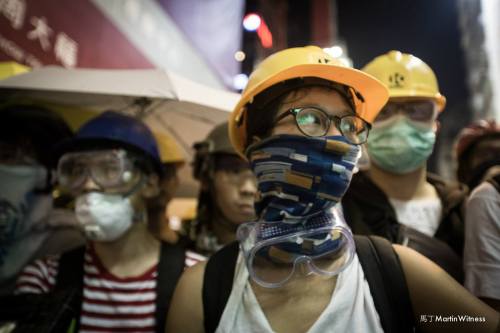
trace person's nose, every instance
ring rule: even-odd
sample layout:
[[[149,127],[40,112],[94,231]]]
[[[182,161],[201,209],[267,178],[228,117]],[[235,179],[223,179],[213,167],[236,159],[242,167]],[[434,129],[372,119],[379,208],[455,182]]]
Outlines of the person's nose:
[[[85,179],[81,187],[80,186],[81,192],[85,193],[95,191],[100,190],[100,186],[93,180],[91,176],[87,174],[86,176],[85,174]]]
[[[330,126],[327,132],[326,136],[336,136],[343,135],[337,127],[333,120],[330,122]]]
[[[249,170],[248,174],[243,175],[243,179],[240,186],[240,193],[245,196],[254,196],[257,190],[257,183],[255,177]]]

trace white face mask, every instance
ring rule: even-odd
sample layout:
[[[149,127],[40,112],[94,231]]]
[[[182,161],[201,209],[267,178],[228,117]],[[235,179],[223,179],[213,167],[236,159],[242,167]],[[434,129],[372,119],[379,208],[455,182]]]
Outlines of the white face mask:
[[[121,195],[111,194],[106,194],[98,192],[90,192],[77,197],[75,209],[76,217],[83,229],[86,237],[90,240],[104,242],[113,241],[119,238],[129,230],[133,221],[134,211],[129,198]]]
[[[42,189],[46,186],[47,172],[44,167],[37,165],[32,166],[18,165],[0,165],[0,244],[15,241],[23,234],[30,230],[32,226],[27,223],[28,216],[32,215],[33,205],[38,195],[34,193],[34,189]],[[36,217],[34,220],[40,220]]]
[[[0,279],[13,275],[20,269],[39,247],[43,237],[39,237],[52,207],[52,198],[50,194],[42,193],[35,193],[35,189],[43,189],[47,184],[47,171],[43,166],[37,165],[30,166],[24,165],[0,165]]]

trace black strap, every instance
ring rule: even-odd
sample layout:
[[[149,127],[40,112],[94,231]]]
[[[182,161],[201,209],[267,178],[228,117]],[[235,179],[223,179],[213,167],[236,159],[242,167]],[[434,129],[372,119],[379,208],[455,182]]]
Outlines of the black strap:
[[[70,325],[72,320],[76,320],[75,332],[79,330],[81,306],[82,306],[84,267],[84,258],[86,247],[82,246],[61,254],[59,262],[58,271],[55,288],[49,297],[51,298],[58,294],[65,301],[61,303],[58,311],[59,317],[53,319],[53,323],[58,327],[52,331],[57,332],[62,330],[66,331]]]
[[[404,274],[401,267],[399,259],[390,242],[383,238],[374,236],[354,236],[358,256],[370,289],[384,332],[413,332],[414,322],[413,311]],[[231,292],[233,283],[235,267],[238,254],[238,244],[235,242],[225,247],[210,258],[206,265],[203,284],[203,304],[205,333],[215,332]]]
[[[204,325],[206,333],[210,333],[215,332],[223,312],[232,289],[234,275],[239,249],[238,242],[233,242],[211,256],[206,265],[204,276],[202,293],[204,317]]]
[[[180,246],[162,242],[160,256],[157,270],[158,274],[156,284],[156,311],[155,315],[156,323],[156,332],[160,333],[164,333],[165,329],[166,316],[168,311],[175,287],[184,269],[185,261],[185,249]]]
[[[59,261],[58,271],[55,288],[53,289],[56,291],[61,290],[65,290],[68,288],[80,287],[78,288],[83,289],[84,263],[85,246],[82,246],[67,252],[63,253]]]
[[[382,327],[386,333],[413,332],[414,322],[413,311],[404,274],[398,257],[389,241],[383,238],[375,236],[354,236],[356,245],[356,250],[373,298],[375,306],[379,315]]]

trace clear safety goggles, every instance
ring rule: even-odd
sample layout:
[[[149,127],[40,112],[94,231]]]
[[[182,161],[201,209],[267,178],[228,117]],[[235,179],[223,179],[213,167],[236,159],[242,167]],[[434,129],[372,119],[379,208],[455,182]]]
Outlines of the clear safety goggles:
[[[58,182],[62,188],[71,191],[79,190],[84,186],[89,176],[95,184],[106,190],[113,190],[122,188],[127,185],[130,185],[138,171],[134,160],[131,156],[127,156],[127,152],[120,149],[110,150],[90,151],[64,154],[59,161],[57,169]]]
[[[319,226],[288,225],[281,222],[253,222],[243,224],[238,228],[237,235],[251,278],[262,287],[274,288],[282,286],[292,278],[300,265],[300,272],[306,275],[313,273],[320,275],[333,276],[338,274],[349,265],[354,256],[355,247],[351,232],[341,224],[335,223]]]
[[[402,113],[408,118],[414,121],[423,122],[429,122],[433,120],[437,114],[437,106],[433,101],[429,100],[409,100],[407,101],[393,101],[389,102],[385,105],[377,116],[374,122],[378,122],[386,120],[398,114]]]

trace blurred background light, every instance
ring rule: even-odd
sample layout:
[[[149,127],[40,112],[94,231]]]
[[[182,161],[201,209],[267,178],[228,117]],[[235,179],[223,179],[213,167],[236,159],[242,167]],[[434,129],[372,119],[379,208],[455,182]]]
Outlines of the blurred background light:
[[[248,76],[245,74],[241,73],[241,74],[236,75],[233,80],[233,85],[235,89],[239,90],[243,90],[246,86],[248,82]]]
[[[250,13],[245,16],[243,20],[243,24],[244,28],[248,31],[256,31],[260,26],[262,21],[260,16],[254,13]]]
[[[246,54],[242,51],[237,51],[236,53],[235,51],[234,57],[236,61],[241,62],[245,60],[246,56]]]
[[[329,48],[324,48],[323,50],[330,55],[335,58],[340,58],[343,54],[344,52],[342,47],[337,45],[336,45]]]

